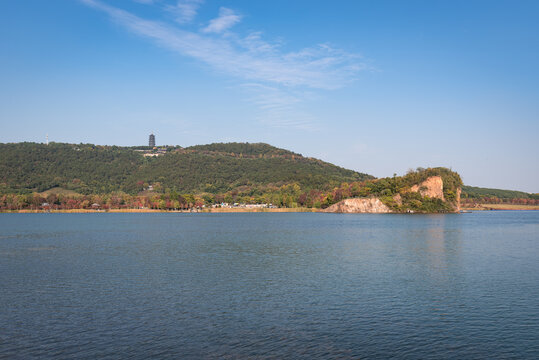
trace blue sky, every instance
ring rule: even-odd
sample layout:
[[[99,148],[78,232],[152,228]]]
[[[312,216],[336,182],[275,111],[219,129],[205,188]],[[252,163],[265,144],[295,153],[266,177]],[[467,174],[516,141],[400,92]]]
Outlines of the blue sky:
[[[0,3],[0,142],[34,141],[43,143],[48,132],[50,141],[126,145],[146,144],[149,132],[155,132],[158,144],[183,145],[236,141],[264,142],[380,177],[420,166],[447,166],[461,173],[465,184],[539,192],[539,69],[539,1],[340,1],[86,0],[7,0]]]

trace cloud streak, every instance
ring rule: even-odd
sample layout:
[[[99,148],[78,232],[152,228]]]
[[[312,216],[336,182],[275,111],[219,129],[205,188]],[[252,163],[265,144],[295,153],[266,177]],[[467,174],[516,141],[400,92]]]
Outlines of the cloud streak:
[[[166,6],[167,11],[171,12],[175,17],[176,21],[181,24],[185,24],[190,22],[196,17],[198,9],[203,2],[203,0],[178,0],[175,6],[171,5]]]
[[[201,30],[206,33],[220,33],[230,28],[241,20],[241,16],[237,14],[232,10],[227,8],[221,7],[219,11],[219,17],[211,20],[208,26]]]
[[[359,71],[367,68],[358,56],[334,49],[327,45],[320,45],[297,52],[282,53],[277,46],[265,42],[255,33],[243,38],[230,39],[209,36],[177,28],[162,22],[144,19],[124,10],[110,6],[97,0],[80,0],[85,4],[106,13],[116,22],[137,34],[155,41],[159,44],[182,55],[195,58],[217,69],[240,78],[260,81],[289,86],[304,86],[321,89],[335,89],[343,86],[353,80]]]
[[[241,86],[248,94],[248,101],[258,107],[261,111],[257,118],[257,120],[266,125],[278,128],[292,128],[311,131],[318,130],[315,124],[316,120],[313,116],[300,109],[305,94],[295,92],[290,89],[284,89],[281,87],[258,84],[259,83],[246,83]]]
[[[282,89],[319,89],[330,90],[342,87],[356,79],[358,72],[368,68],[360,56],[336,49],[326,44],[322,44],[294,52],[283,52],[279,43],[271,43],[263,40],[260,32],[253,32],[243,36],[226,31],[242,19],[231,9],[221,8],[218,17],[210,21],[208,26],[200,32],[190,31],[161,21],[147,20],[132,13],[109,5],[99,0],[79,0],[84,4],[105,13],[114,21],[137,35],[147,38],[181,55],[196,59],[218,71],[249,83],[258,83],[257,94],[264,88],[273,99],[280,99],[272,104],[257,103],[261,108],[269,111],[268,107],[286,103],[287,107],[292,108],[291,97],[275,97],[276,89],[283,93]],[[176,4],[184,15],[183,20],[191,20],[196,14],[196,7],[202,2],[198,0],[182,0]],[[295,97],[295,103],[302,101]]]

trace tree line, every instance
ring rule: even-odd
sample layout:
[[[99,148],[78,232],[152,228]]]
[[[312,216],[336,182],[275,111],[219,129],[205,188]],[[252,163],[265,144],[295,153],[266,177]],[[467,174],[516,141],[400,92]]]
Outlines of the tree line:
[[[302,207],[323,209],[347,198],[376,196],[395,212],[443,212],[452,210],[456,199],[455,195],[462,182],[458,174],[444,168],[429,168],[410,171],[404,176],[395,176],[387,178],[348,182],[344,182],[330,189],[304,187],[298,182],[280,185],[246,185],[219,193],[202,192],[198,193],[183,193],[164,188],[160,183],[156,183],[153,190],[133,195],[123,192],[115,192],[96,195],[42,193],[20,194],[4,194],[0,196],[0,210],[6,211],[27,209],[31,210],[50,209],[66,210],[75,209],[138,209],[142,208],[166,210],[183,210],[224,203],[265,204],[289,208]],[[431,176],[441,176],[444,182],[444,195],[447,201],[422,197],[419,193],[409,191],[412,186],[425,180]],[[395,200],[398,194],[400,201]]]

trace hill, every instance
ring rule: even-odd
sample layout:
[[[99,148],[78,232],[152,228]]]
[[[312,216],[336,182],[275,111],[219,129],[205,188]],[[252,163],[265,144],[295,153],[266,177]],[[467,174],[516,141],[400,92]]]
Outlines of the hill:
[[[118,191],[134,195],[152,186],[157,192],[207,193],[216,194],[248,187],[258,189],[270,186],[277,187],[289,184],[297,184],[304,189],[330,189],[344,182],[361,181],[374,178],[372,176],[345,169],[317,159],[310,158],[266,144],[237,143],[200,145],[187,148],[171,147],[158,156],[146,157],[134,148],[85,144],[52,143],[48,145],[33,143],[0,144],[0,193],[26,193],[41,192],[57,187],[83,194],[103,194]]]
[[[485,188],[469,186],[463,186],[462,191],[462,197],[468,199],[476,199],[478,200],[486,198],[513,199],[539,199],[539,194],[533,194],[520,191]]]
[[[463,186],[462,193],[462,203],[466,208],[475,209],[519,209],[523,210],[528,209],[532,209],[539,205],[539,194],[528,193],[520,191],[485,188],[467,186]]]

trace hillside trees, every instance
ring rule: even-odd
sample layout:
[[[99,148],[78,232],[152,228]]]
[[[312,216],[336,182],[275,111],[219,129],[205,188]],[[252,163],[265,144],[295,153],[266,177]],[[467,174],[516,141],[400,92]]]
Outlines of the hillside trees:
[[[139,153],[130,148],[111,146],[98,146],[90,144],[66,144],[52,143],[48,145],[32,143],[20,143],[16,144],[0,144],[0,193],[26,193],[39,192],[58,187],[86,195],[119,191],[134,195],[146,189],[151,185],[158,192],[173,191],[191,193],[223,193],[244,187],[250,187],[260,193],[264,187],[279,186],[296,183],[303,188],[329,189],[344,181],[354,181],[373,178],[372,176],[355,172],[315,159],[305,158],[300,155],[265,144],[255,144],[239,143],[200,145],[186,149],[176,148],[162,156],[151,158],[145,158]]]

